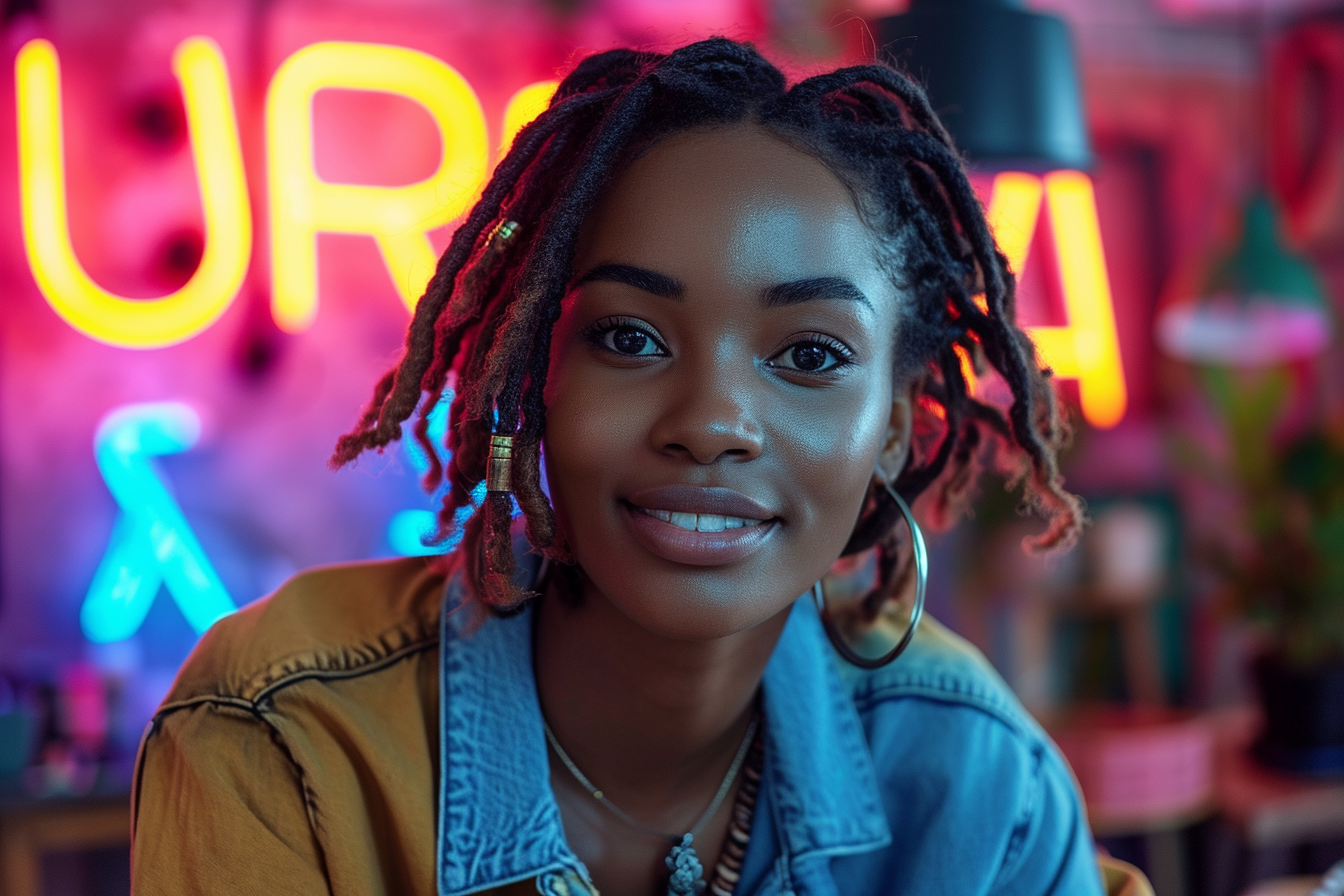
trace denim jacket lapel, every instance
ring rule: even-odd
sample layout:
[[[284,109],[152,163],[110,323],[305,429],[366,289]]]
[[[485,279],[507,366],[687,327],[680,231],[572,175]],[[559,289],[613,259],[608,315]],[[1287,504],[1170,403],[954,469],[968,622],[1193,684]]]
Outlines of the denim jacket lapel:
[[[881,790],[862,724],[812,601],[805,598],[798,600],[764,674],[763,691],[766,722],[766,765],[764,777],[782,851],[795,889],[801,893],[834,892],[822,858],[870,851],[890,845],[892,837],[880,799]]]
[[[583,882],[587,872],[565,842],[559,811],[549,783],[549,768],[532,663],[531,608],[508,618],[487,616],[480,607],[464,600],[459,578],[449,584],[441,635],[440,776],[438,850],[439,893],[443,896],[456,896],[531,878],[542,878],[543,892],[578,894],[592,892]]]
[[[529,878],[541,878],[543,893],[579,895],[593,892],[584,868],[565,842],[559,811],[549,784],[549,767],[532,662],[532,608],[510,617],[491,616],[463,597],[459,578],[449,584],[442,621],[438,875],[440,896],[459,896]],[[826,871],[826,858],[882,848],[892,839],[879,799],[879,785],[861,722],[810,600],[798,600],[764,674],[766,764],[763,776],[791,889],[818,896],[835,890]]]

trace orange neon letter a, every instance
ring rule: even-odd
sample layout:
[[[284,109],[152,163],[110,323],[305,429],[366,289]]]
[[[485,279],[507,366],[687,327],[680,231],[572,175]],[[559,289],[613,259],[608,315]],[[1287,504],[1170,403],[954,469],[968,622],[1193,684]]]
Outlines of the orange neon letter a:
[[[221,316],[236,296],[247,268],[251,250],[252,226],[235,115],[222,53],[214,42],[199,36],[186,39],[174,52],[173,67],[182,88],[191,143],[196,163],[205,227],[205,248],[197,270],[185,285],[170,295],[148,300],[130,299],[105,291],[90,278],[74,253],[69,230],[58,57],[51,43],[37,38],[24,45],[16,59],[16,88],[22,229],[26,253],[37,285],[52,308],[73,327],[92,338],[119,347],[147,349],[176,344],[199,334]]]
[[[1013,272],[1021,276],[1038,219],[1042,195],[1049,210],[1050,232],[1056,249],[1068,325],[1026,327],[1042,360],[1057,376],[1078,380],[1081,408],[1086,421],[1101,429],[1117,425],[1126,411],[1127,397],[1111,295],[1092,184],[1086,174],[1073,171],[1056,171],[1045,175],[1043,181],[1035,175],[1007,172],[996,175],[987,214],[995,237]]]

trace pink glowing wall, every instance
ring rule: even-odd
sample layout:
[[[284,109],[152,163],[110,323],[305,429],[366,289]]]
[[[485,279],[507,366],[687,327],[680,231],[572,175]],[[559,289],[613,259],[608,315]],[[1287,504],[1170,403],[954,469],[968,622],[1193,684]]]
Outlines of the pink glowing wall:
[[[94,463],[93,438],[98,421],[111,409],[129,403],[170,400],[189,402],[203,417],[203,435],[195,449],[159,461],[185,514],[235,601],[250,602],[305,565],[390,554],[385,530],[393,512],[427,503],[400,448],[333,475],[324,464],[335,438],[352,422],[375,379],[397,356],[407,318],[371,238],[324,234],[319,240],[320,310],[314,327],[296,336],[279,332],[269,311],[262,103],[267,85],[279,63],[302,46],[327,39],[378,42],[419,49],[449,63],[467,79],[484,107],[492,144],[497,143],[505,101],[517,88],[562,72],[576,49],[624,42],[627,32],[651,27],[671,40],[754,21],[749,4],[694,4],[677,14],[661,4],[622,3],[558,26],[548,11],[532,3],[258,4],[239,2],[181,5],[66,1],[7,24],[5,83],[0,95],[0,165],[16,171],[13,58],[21,44],[40,36],[53,42],[61,58],[72,239],[80,260],[100,285],[127,295],[154,297],[178,288],[193,271],[201,248],[202,216],[180,95],[169,65],[174,48],[189,35],[206,34],[220,44],[230,71],[257,234],[248,279],[226,314],[201,335],[169,348],[138,352],[97,343],[60,320],[38,292],[23,251],[17,183],[13,174],[0,179],[0,525],[0,662],[13,669],[53,668],[85,654],[78,613],[119,511]],[[328,91],[314,101],[315,170],[330,181],[393,185],[424,178],[434,167],[440,139],[428,115],[408,100],[384,94]],[[196,637],[171,601],[160,593],[134,648],[142,663],[174,669]],[[440,249],[449,235],[445,227],[431,236]]]

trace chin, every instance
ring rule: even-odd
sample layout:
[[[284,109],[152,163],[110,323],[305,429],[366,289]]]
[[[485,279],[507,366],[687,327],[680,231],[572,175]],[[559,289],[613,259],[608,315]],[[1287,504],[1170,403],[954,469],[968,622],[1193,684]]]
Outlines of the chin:
[[[592,587],[600,593],[594,598],[606,601],[633,623],[653,635],[671,640],[692,641],[715,641],[746,631],[788,610],[807,586],[794,593],[763,593],[758,590],[759,582],[777,577],[750,574],[745,571],[715,571],[686,567],[680,570],[643,570],[623,574],[614,570],[599,571],[600,581],[592,581]]]

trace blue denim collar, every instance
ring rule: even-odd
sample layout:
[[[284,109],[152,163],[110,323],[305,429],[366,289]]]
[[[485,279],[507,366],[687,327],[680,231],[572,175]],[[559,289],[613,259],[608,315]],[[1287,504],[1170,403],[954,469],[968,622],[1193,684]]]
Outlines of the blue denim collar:
[[[532,663],[532,608],[506,618],[491,616],[463,597],[459,584],[450,585],[442,619],[438,873],[440,896],[459,896],[525,879],[542,878],[544,892],[573,892],[577,887],[547,886],[547,879],[563,878],[575,886],[587,880],[586,871],[565,842],[559,812],[549,784],[549,766]],[[765,672],[763,682],[766,748],[765,787],[769,787],[781,851],[790,864],[810,857],[852,854],[881,848],[892,842],[872,758],[848,688],[844,685],[811,601],[798,600]]]

